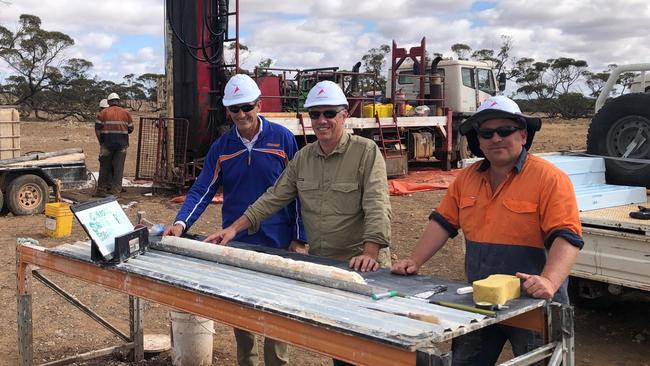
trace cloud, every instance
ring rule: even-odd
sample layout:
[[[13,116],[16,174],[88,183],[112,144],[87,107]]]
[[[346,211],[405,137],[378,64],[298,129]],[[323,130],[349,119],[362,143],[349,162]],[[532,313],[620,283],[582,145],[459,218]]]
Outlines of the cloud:
[[[594,71],[604,70],[609,63],[620,64],[646,62],[650,49],[646,34],[650,34],[650,3],[645,0],[538,0],[534,2],[515,0],[483,1],[465,0],[359,0],[352,3],[342,0],[319,1],[315,0],[240,0],[240,19],[243,43],[251,48],[244,61],[244,67],[251,68],[262,59],[271,58],[274,66],[299,67],[315,67],[334,66],[349,68],[371,48],[396,40],[399,47],[417,46],[422,37],[426,37],[428,52],[452,56],[450,46],[455,43],[466,43],[476,50],[484,48],[499,49],[502,34],[511,36],[513,45],[511,53],[514,57],[531,57],[541,60],[563,56],[586,60]],[[76,0],[60,0],[54,3],[40,0],[19,0],[0,6],[0,23],[12,29],[21,13],[38,15],[42,20],[44,29],[61,31],[72,36],[76,43],[66,54],[91,60],[99,77],[120,80],[124,74],[141,71],[163,73],[163,48],[164,0],[125,0],[118,3]]]

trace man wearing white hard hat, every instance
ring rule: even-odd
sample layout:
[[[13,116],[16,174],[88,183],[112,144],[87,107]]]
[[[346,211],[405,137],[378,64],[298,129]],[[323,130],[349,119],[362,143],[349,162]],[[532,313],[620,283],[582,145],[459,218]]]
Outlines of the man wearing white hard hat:
[[[100,167],[95,196],[103,197],[108,194],[119,195],[122,190],[122,182],[124,165],[129,144],[129,139],[128,135],[133,132],[134,127],[130,113],[123,108],[119,106],[120,98],[116,93],[110,93],[106,100],[101,100],[107,102],[107,106],[98,113],[96,118],[95,129],[100,145],[100,153],[99,157]],[[101,101],[99,106],[102,107]]]
[[[209,236],[206,240],[216,243],[225,244],[236,237],[237,233],[246,229],[251,233],[258,231],[273,213],[281,209],[298,197],[309,242],[309,254],[341,260],[348,260],[349,267],[362,272],[375,271],[381,266],[390,267],[390,225],[391,213],[386,174],[385,162],[375,142],[363,137],[352,135],[345,131],[344,124],[348,114],[348,102],[341,88],[331,81],[321,81],[310,90],[305,103],[317,141],[308,145],[299,151],[275,184],[253,204],[231,225]],[[333,360],[335,365],[348,365],[343,361]]]
[[[460,132],[467,137],[471,152],[484,159],[464,169],[451,185],[441,203],[430,215],[430,219],[410,258],[396,263],[391,270],[399,274],[416,274],[421,266],[443,247],[449,237],[454,237],[462,229],[466,244],[465,268],[469,283],[495,274],[513,274],[521,279],[523,293],[533,297],[568,303],[567,278],[583,243],[576,199],[572,184],[567,175],[547,161],[528,153],[535,133],[541,128],[541,119],[522,114],[516,102],[503,96],[494,96],[482,103],[475,114],[460,125]],[[510,341],[515,357],[542,345],[544,339],[540,333],[498,324],[452,339],[452,365],[494,365],[506,341]]]
[[[186,200],[177,215],[174,224],[165,228],[164,235],[180,236],[194,224],[212,200],[220,186],[223,190],[222,222],[223,228],[229,226],[261,195],[274,184],[298,150],[295,138],[289,130],[282,126],[269,121],[260,114],[261,103],[260,99],[261,93],[255,81],[246,75],[240,74],[231,77],[225,88],[223,102],[229,117],[234,123],[233,127],[213,143],[208,153],[201,173],[186,195]],[[299,212],[297,200],[292,202],[274,215],[255,234],[242,233],[235,238],[238,241],[250,244],[260,245],[300,252],[306,252],[305,246],[306,238]],[[258,352],[254,334],[235,328],[235,335],[237,346],[237,357],[239,365],[258,365]],[[288,349],[285,343],[266,338],[264,344],[264,359],[267,366],[288,364]]]
[[[244,215],[227,228],[209,236],[207,240],[218,243],[228,243],[239,232],[245,229],[252,233],[257,231],[266,218],[296,198],[300,199],[302,215],[309,240],[309,254],[349,261],[349,267],[361,271],[376,271],[381,264],[389,265],[391,259],[386,250],[390,240],[390,224],[391,212],[387,184],[385,163],[375,141],[345,132],[344,124],[348,114],[348,102],[341,88],[331,81],[321,81],[310,90],[305,103],[317,141],[301,149],[274,186],[245,211]]]
[[[99,112],[103,111],[104,109],[110,107],[106,98],[103,98],[99,103],[99,111],[96,115],[96,120],[98,120]],[[100,130],[96,128],[95,129],[95,133],[98,141],[101,145],[101,138]]]

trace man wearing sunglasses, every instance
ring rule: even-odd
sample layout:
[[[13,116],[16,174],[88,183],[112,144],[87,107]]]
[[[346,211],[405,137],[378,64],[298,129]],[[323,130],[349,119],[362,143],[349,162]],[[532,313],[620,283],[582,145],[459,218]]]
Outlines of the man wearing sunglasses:
[[[349,261],[349,268],[364,272],[377,270],[381,265],[390,266],[389,244],[391,211],[387,185],[385,163],[375,141],[347,133],[344,126],[348,113],[348,102],[341,88],[331,81],[321,81],[310,90],[305,103],[317,141],[301,149],[275,184],[251,206],[230,226],[209,236],[206,240],[218,243],[228,243],[240,230],[249,229],[249,233],[254,233],[269,216],[295,199],[300,198],[301,211],[310,245],[308,254]]]
[[[583,243],[575,193],[567,175],[547,161],[528,153],[535,133],[541,126],[541,119],[522,114],[516,102],[502,96],[494,96],[482,103],[475,114],[460,125],[460,132],[467,137],[472,153],[484,159],[464,169],[451,185],[439,206],[430,215],[430,219],[410,258],[397,263],[391,268],[394,273],[406,275],[413,274],[444,245],[449,237],[454,237],[462,228],[466,244],[465,268],[469,283],[494,274],[515,274],[522,280],[522,291],[533,297],[568,303],[567,278]],[[514,354],[518,356],[542,345],[543,339],[540,333],[498,324],[452,339],[452,365],[494,365],[506,341],[510,341]]]
[[[261,93],[256,83],[248,75],[234,75],[225,86],[223,103],[227,108],[228,117],[235,123],[229,131],[214,142],[208,153],[201,173],[187,194],[187,198],[176,217],[174,224],[165,229],[164,235],[180,236],[192,226],[207,207],[216,193],[219,186],[223,187],[222,225],[226,227],[232,224],[261,195],[274,184],[298,150],[295,138],[291,132],[283,126],[270,122],[258,113],[261,107],[260,97]],[[234,239],[246,243],[267,246],[306,253],[306,238],[300,215],[297,201],[293,200],[264,222],[255,234],[242,233]],[[258,355],[255,334],[235,328],[235,337],[237,345],[237,357],[239,365],[258,365]],[[264,344],[264,353],[265,365],[286,365],[288,361],[288,349],[286,344],[266,337]]]

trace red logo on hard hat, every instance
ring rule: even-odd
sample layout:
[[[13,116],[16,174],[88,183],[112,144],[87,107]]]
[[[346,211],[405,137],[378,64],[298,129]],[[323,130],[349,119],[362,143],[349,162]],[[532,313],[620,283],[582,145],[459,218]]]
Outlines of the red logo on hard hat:
[[[493,107],[494,106],[499,104],[495,101],[493,101],[490,105],[489,107]]]
[[[320,88],[319,92],[316,94],[319,96],[323,94],[325,94],[325,92],[324,88]]]
[[[234,89],[233,94],[237,94],[240,90],[239,86],[235,86],[235,91]]]

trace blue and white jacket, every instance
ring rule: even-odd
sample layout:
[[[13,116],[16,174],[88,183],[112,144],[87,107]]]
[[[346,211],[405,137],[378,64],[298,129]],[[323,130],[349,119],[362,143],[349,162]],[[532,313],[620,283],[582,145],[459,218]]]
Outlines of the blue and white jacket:
[[[291,132],[283,126],[270,122],[263,117],[258,116],[262,124],[260,133],[251,151],[246,148],[237,133],[235,125],[213,143],[208,153],[201,173],[186,195],[186,199],[175,220],[184,223],[186,231],[196,222],[216,193],[219,186],[223,187],[222,225],[225,229],[243,214],[246,209],[270,187],[274,184],[298,149],[295,138]],[[233,239],[242,242],[286,249],[292,240],[307,242],[300,213],[298,201],[294,201],[264,221],[259,232],[249,236],[246,230],[241,232]]]

